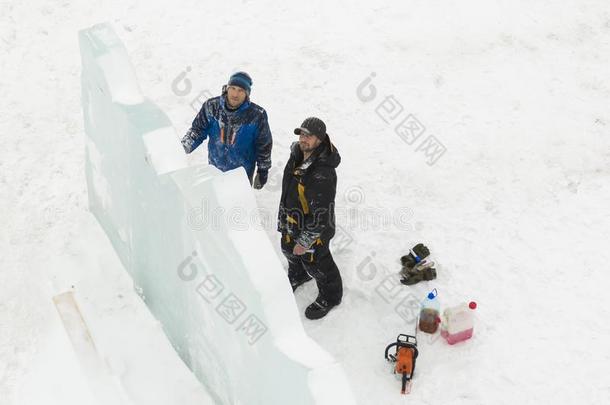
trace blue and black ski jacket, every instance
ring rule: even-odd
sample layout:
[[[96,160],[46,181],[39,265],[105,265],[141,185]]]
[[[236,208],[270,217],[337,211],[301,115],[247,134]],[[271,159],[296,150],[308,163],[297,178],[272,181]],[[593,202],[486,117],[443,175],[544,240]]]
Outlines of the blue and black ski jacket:
[[[209,138],[208,145],[208,162],[222,171],[228,171],[243,166],[251,182],[256,165],[259,171],[268,171],[271,165],[272,136],[270,130],[266,111],[261,107],[247,99],[235,110],[228,109],[226,105],[226,94],[223,90],[223,95],[206,100],[194,120],[190,129],[181,141],[186,153],[190,153],[194,150],[205,140]]]

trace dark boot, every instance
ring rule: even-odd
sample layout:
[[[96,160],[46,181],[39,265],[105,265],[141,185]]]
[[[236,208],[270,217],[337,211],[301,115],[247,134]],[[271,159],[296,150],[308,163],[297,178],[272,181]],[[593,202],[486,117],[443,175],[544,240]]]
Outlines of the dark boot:
[[[326,300],[319,297],[312,304],[307,307],[305,311],[305,315],[308,319],[312,320],[319,319],[327,315],[330,310],[338,304],[331,304]]]

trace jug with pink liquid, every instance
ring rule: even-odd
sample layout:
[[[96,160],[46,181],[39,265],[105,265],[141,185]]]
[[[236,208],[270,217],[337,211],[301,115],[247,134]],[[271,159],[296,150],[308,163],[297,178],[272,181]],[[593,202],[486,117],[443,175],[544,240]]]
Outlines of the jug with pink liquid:
[[[473,334],[474,320],[474,311],[478,305],[473,301],[468,304],[464,303],[454,307],[445,310],[441,318],[441,334],[447,341],[451,345],[471,338]]]

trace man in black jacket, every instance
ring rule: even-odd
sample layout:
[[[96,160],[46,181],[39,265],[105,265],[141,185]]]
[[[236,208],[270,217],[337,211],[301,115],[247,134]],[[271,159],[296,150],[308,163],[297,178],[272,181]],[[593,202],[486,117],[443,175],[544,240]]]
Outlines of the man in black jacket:
[[[319,292],[317,299],[305,311],[306,318],[317,319],[324,317],[332,308],[340,303],[342,298],[342,279],[329,249],[329,243],[335,233],[335,218],[334,205],[337,178],[335,169],[339,164],[341,159],[339,153],[330,140],[323,121],[313,116],[305,120],[300,127],[293,131],[299,136],[299,141],[291,144],[291,156],[284,170],[278,220],[278,231],[282,232],[281,248],[289,263],[288,275],[293,291],[313,277],[316,281]]]

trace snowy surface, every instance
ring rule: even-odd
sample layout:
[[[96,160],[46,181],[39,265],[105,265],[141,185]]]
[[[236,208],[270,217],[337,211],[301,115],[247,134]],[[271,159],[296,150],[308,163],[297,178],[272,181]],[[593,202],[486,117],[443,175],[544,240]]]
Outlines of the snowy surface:
[[[319,322],[303,321],[306,332],[343,364],[359,403],[426,403],[483,404],[607,402],[610,397],[607,269],[610,232],[610,166],[609,113],[610,9],[605,1],[536,1],[409,2],[319,1],[295,4],[268,1],[166,2],[107,1],[102,4],[33,1],[0,3],[0,145],[0,373],[0,404],[86,403],[87,390],[50,298],[74,284],[79,297],[108,321],[98,329],[110,339],[124,316],[142,336],[164,337],[134,293],[102,230],[87,212],[77,30],[108,20],[125,43],[144,94],[166,110],[179,133],[187,129],[195,113],[189,105],[201,91],[217,94],[231,70],[246,69],[254,79],[252,100],[266,107],[274,137],[274,173],[256,199],[273,220],[279,196],[279,168],[287,161],[291,130],[310,114],[323,117],[342,156],[337,204],[339,222],[354,240],[335,255],[346,285],[344,303]],[[473,340],[451,347],[438,340],[422,338],[412,395],[404,400],[383,359],[383,349],[400,333],[412,332],[412,325],[393,311],[404,295],[421,296],[435,286],[444,306],[474,299],[479,303]],[[375,291],[386,275],[399,271],[398,258],[418,240],[428,243],[438,264],[439,280],[407,289],[388,303]],[[385,123],[375,110],[384,97],[392,95],[405,107],[397,121],[411,113],[427,128],[421,139],[433,134],[447,150],[433,166],[419,148],[420,140],[409,146],[393,131],[397,122]],[[350,208],[360,217],[371,212],[401,216],[392,226],[376,227],[370,222],[350,222]],[[158,378],[145,385],[151,396],[171,398],[180,382]],[[363,102],[356,96],[356,89],[374,71],[375,100]],[[136,362],[118,354],[113,366],[141,379]],[[314,285],[295,294],[301,311],[316,297]],[[185,370],[174,357],[167,370]],[[272,220],[267,233],[279,245]],[[206,162],[203,150],[188,159]],[[190,84],[173,81],[184,71]],[[164,403],[193,403],[173,398]],[[145,368],[152,374],[159,364]],[[187,372],[181,383],[189,385]]]

